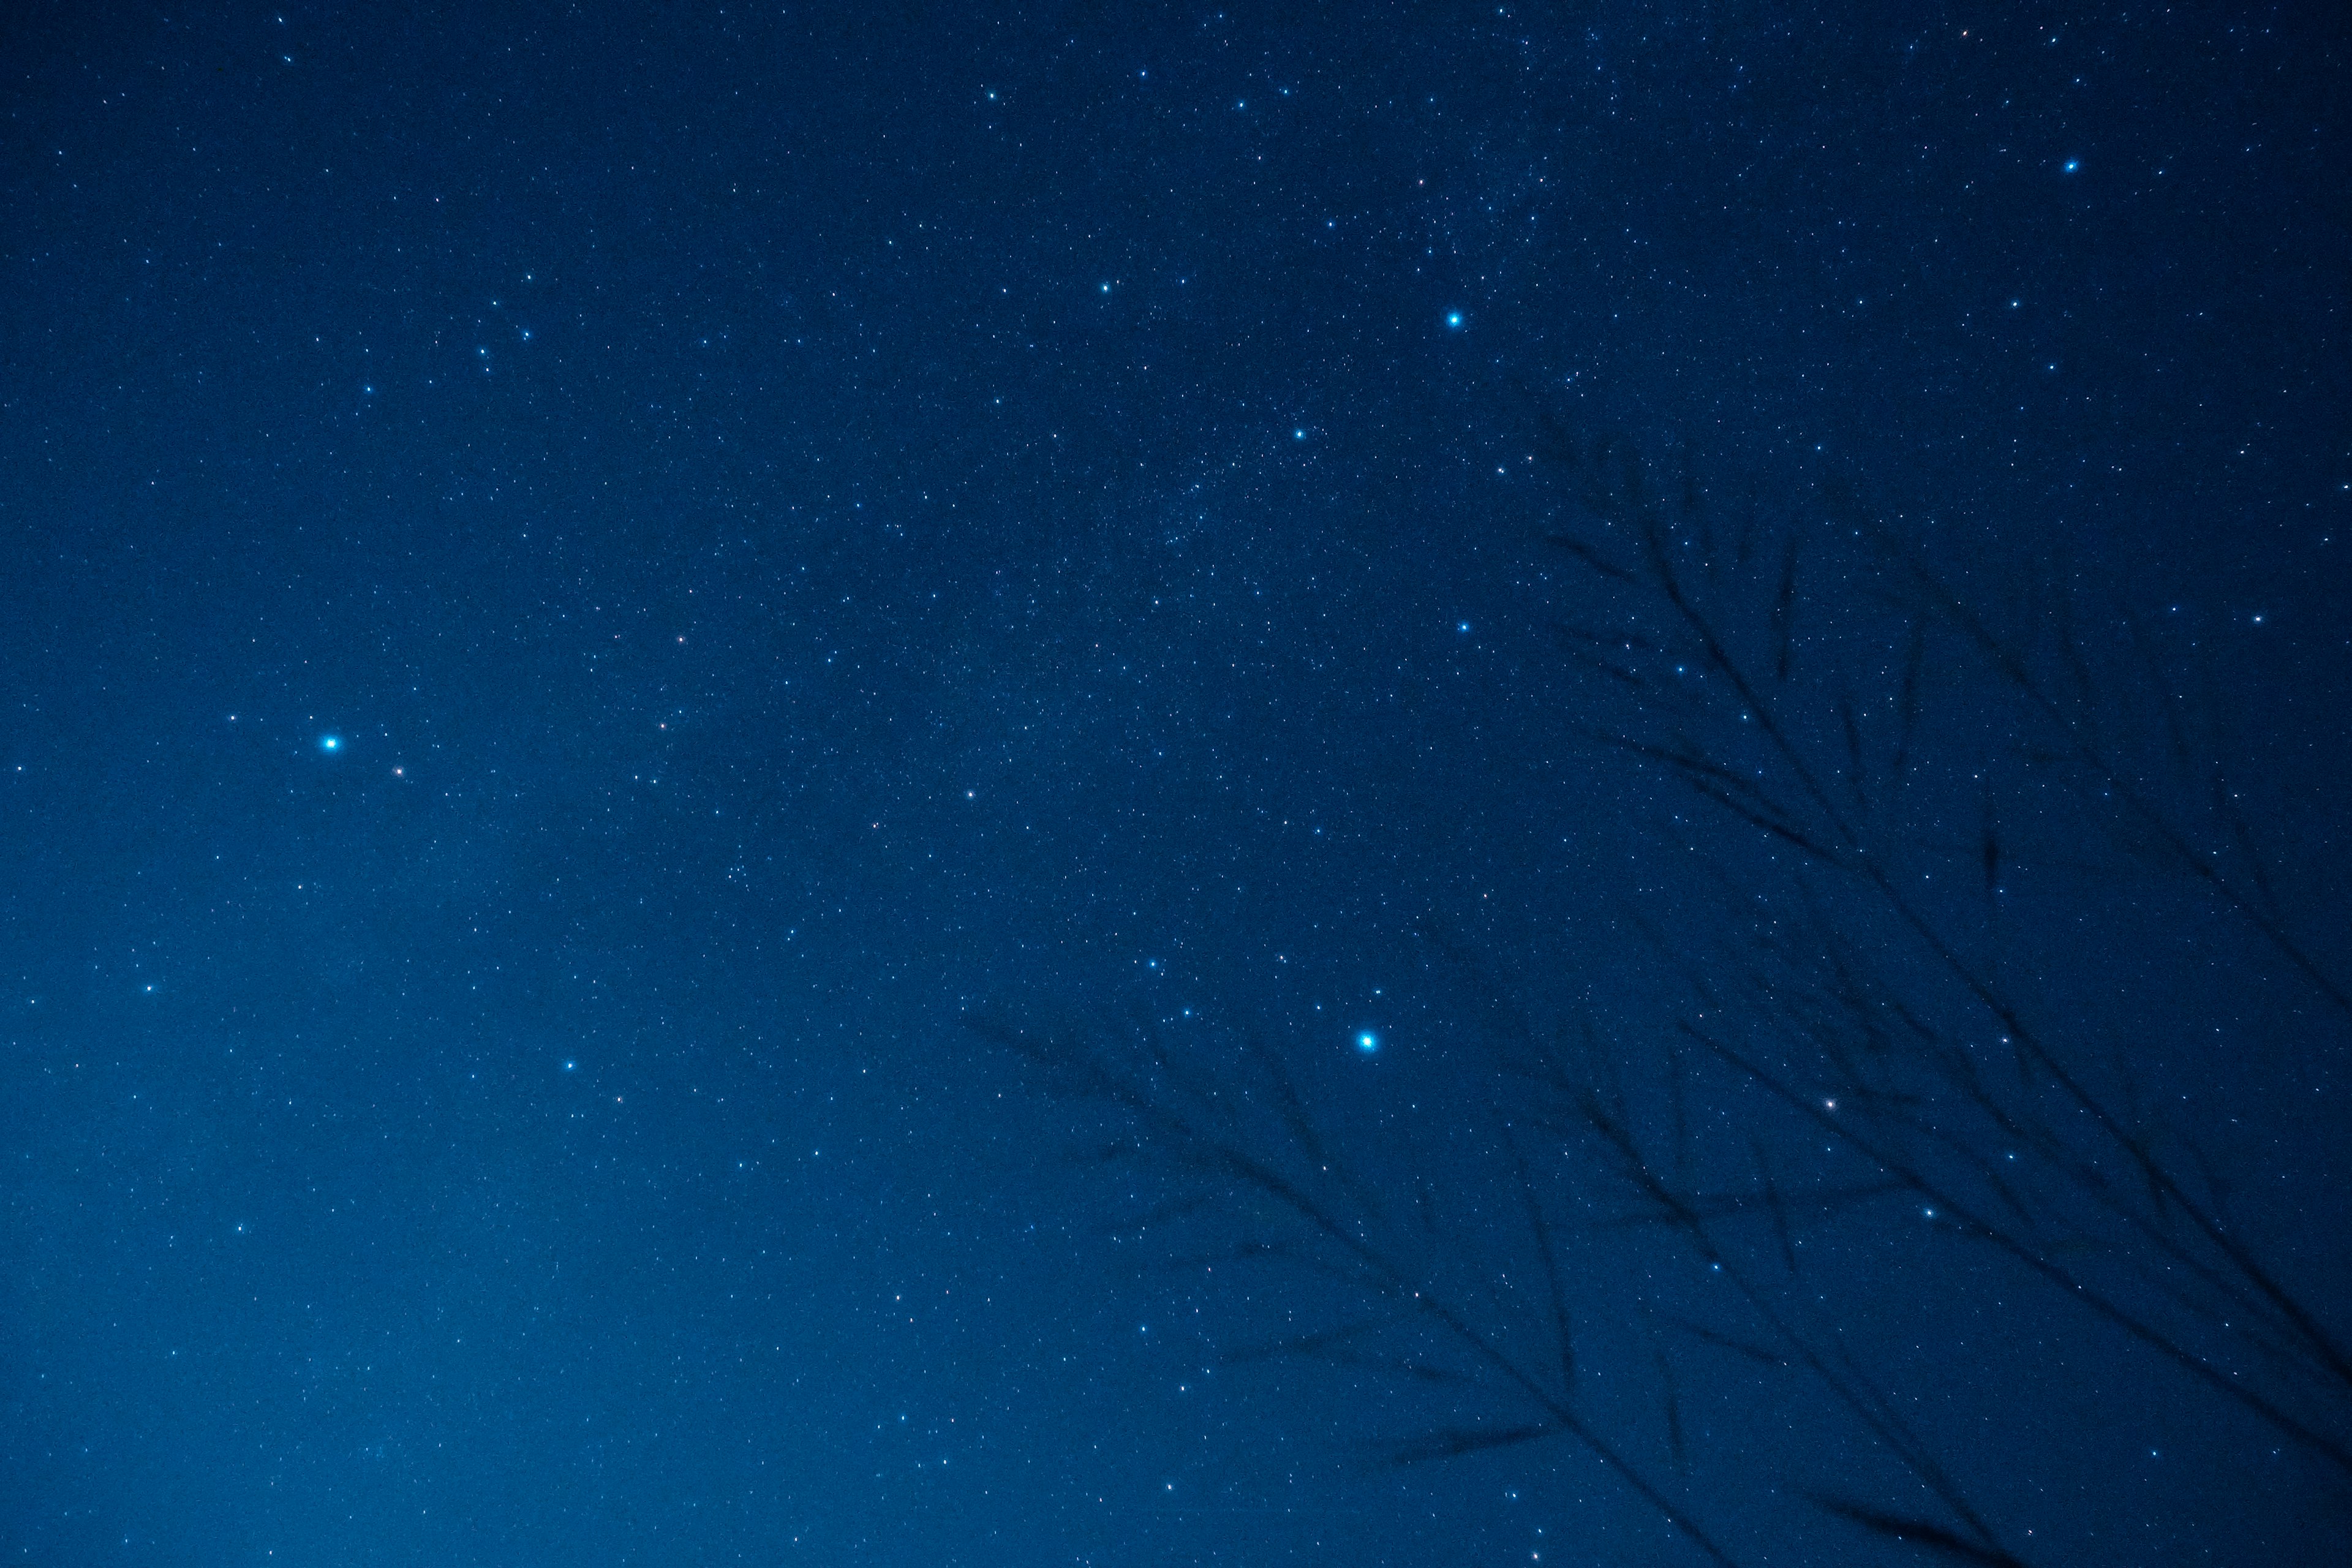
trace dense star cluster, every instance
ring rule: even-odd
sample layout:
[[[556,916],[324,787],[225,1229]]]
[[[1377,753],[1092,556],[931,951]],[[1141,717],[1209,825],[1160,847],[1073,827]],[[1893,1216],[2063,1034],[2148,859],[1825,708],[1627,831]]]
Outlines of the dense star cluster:
[[[2352,946],[2344,781],[2352,766],[2352,342],[2346,30],[2313,12],[1525,4],[1399,7],[740,5],[262,6],[31,5],[0,35],[0,1557],[27,1563],[2334,1563],[2352,1528]]]

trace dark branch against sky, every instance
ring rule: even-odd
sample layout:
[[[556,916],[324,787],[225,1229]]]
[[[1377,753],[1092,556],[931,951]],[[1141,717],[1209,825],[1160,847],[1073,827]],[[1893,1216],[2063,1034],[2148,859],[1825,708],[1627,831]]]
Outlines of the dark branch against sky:
[[[2341,981],[2352,488],[2343,28],[2324,8],[2032,15],[2001,8],[725,6],[19,6],[0,34],[0,1547],[24,1563],[1475,1563],[1675,1560],[1690,1543],[1591,1451],[1533,1441],[1397,1470],[1376,1461],[1446,1415],[1378,1370],[1231,1359],[1333,1321],[1307,1285],[1216,1286],[1117,1226],[1154,1195],[1072,1161],[1104,1128],[963,1025],[979,1009],[1149,1024],[1182,1053],[1255,1031],[1279,1044],[1315,1116],[1447,1150],[1486,1137],[1482,1016],[1678,1018],[1728,897],[1692,852],[1752,869],[1768,852],[1591,736],[1606,682],[1562,640],[1600,599],[1587,565],[1546,542],[1582,511],[1547,432],[1613,437],[1729,517],[1869,517],[2011,633],[2064,623],[2104,689],[2176,701],[2225,766],[2231,855],[2310,963],[2277,969],[2245,921],[2162,886],[2156,852],[2013,821],[2003,978],[2120,1065],[2115,1093],[2196,1131],[2268,1265],[2345,1325],[2345,1028],[2310,973]],[[1817,1263],[1882,1394],[1937,1432],[2009,1548],[2042,1563],[2326,1562],[2348,1517],[2343,1480],[1998,1257],[1940,1246],[1902,1204],[1824,1243]],[[1791,1476],[1879,1462],[1832,1414],[1733,1379],[1676,1421]],[[1715,1489],[1698,1467],[1671,1484],[1747,1562],[1901,1546],[1790,1493]],[[1652,1352],[1604,1321],[1577,1355],[1578,1419],[1643,1442]],[[2003,721],[1962,689],[1931,691],[1922,767],[1948,764]],[[1921,842],[1977,844],[1979,788],[1958,770]],[[1705,1266],[1668,1237],[1633,1256],[1666,1301]]]

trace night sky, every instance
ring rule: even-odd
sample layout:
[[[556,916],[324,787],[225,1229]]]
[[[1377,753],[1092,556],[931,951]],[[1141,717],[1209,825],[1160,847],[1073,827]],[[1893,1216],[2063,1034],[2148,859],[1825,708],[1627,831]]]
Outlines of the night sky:
[[[2031,12],[1999,6],[505,5],[9,6],[0,44],[0,1549],[26,1564],[1956,1563],[2330,1563],[2352,1531],[2352,1015],[2346,811],[2352,685],[2352,50],[2333,7]],[[1732,1059],[1796,1062],[1803,984],[1977,1050],[2028,1124],[1969,1121],[1945,1088],[1867,1103],[1901,1158],[1851,1145],[1816,1056],[1778,1101]],[[1273,1244],[1303,1213],[1152,1108],[1196,1090],[1323,1193],[1340,1252],[1424,1205],[1412,1294]],[[1763,698],[1616,632],[1659,562],[1711,583]],[[1557,1298],[1573,1320],[1572,1431],[1501,1394],[1426,1301],[1444,1298],[1493,1344],[1534,1345]],[[1770,758],[1705,774],[1678,748],[1764,744],[1759,719],[1856,775],[1787,809],[1892,826],[1824,848],[1748,789],[1793,790]],[[1631,1089],[1588,1100],[1523,1070],[1539,1038]],[[1959,974],[1995,974],[2053,1053],[2034,1064]],[[1802,543],[1699,557],[1698,510]],[[1088,1099],[1084,1061],[1127,1063],[1149,1104]],[[1633,523],[1670,514],[1683,533],[1643,558]]]

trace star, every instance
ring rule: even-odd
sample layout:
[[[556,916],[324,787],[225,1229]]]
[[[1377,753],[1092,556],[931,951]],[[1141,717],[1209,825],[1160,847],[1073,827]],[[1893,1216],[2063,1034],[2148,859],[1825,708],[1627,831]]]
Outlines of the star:
[[[1360,1054],[1370,1055],[1377,1053],[1380,1047],[1380,1040],[1376,1033],[1367,1030],[1358,1033],[1355,1043]]]
[[[339,752],[342,744],[341,738],[337,735],[330,733],[321,736],[317,743],[321,751],[329,753]]]

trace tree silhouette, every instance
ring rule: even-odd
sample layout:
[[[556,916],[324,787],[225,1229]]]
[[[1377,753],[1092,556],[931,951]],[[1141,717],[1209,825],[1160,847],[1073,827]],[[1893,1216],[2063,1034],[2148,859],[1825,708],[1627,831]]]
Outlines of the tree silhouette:
[[[1159,1184],[1135,1217],[1178,1258],[1252,1296],[1254,1271],[1284,1270],[1323,1288],[1283,1301],[1284,1333],[1232,1350],[1371,1368],[1434,1399],[1435,1417],[1388,1452],[1408,1462],[1550,1439],[1584,1449],[1708,1561],[1735,1560],[1716,1519],[1741,1486],[1787,1484],[1839,1523],[1909,1552],[1979,1563],[2021,1562],[1998,1477],[1913,1415],[1844,1330],[1853,1274],[1812,1261],[1842,1237],[1883,1237],[2050,1294],[2049,1310],[2131,1342],[2194,1395],[2244,1413],[2352,1486],[2352,1348],[2277,1258],[2283,1215],[2243,1196],[2269,1175],[2184,1121],[2173,1085],[2213,1070],[2210,1016],[2100,1000],[2143,970],[2151,931],[2187,931],[2241,982],[2296,987],[2279,1049],[2341,1051],[2352,999],[2275,886],[2209,710],[2182,699],[2179,650],[2121,609],[2094,615],[2055,574],[2010,571],[2033,591],[1988,605],[1937,566],[1923,534],[1825,485],[1797,507],[1720,506],[1690,470],[1542,419],[1542,453],[1559,503],[1545,546],[1570,564],[1561,656],[1587,677],[1573,722],[1595,751],[1704,810],[1684,816],[1682,890],[1625,915],[1645,931],[1664,983],[1547,1020],[1515,979],[1440,931],[1425,934],[1482,1013],[1479,1065],[1459,1070],[1436,1139],[1330,1123],[1268,1037],[1175,1047],[1150,1026],[978,1026],[1117,1115],[1125,1132],[1104,1154]],[[1865,1483],[1711,1463],[1687,1427],[1687,1389],[1794,1379],[1881,1458]],[[1647,1356],[1643,1398],[1580,1377],[1580,1350],[1595,1340]],[[1625,1262],[1665,1245],[1690,1267],[1666,1282],[1627,1288]]]

